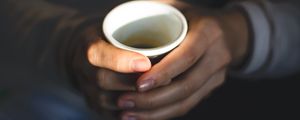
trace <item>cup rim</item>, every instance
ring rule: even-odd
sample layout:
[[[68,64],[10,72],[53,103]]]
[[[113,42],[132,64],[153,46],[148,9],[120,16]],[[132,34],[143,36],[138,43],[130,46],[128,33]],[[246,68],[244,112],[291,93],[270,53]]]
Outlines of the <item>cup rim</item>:
[[[127,50],[139,53],[148,57],[153,57],[164,54],[170,51],[178,46],[185,38],[187,34],[188,29],[188,25],[187,21],[185,17],[179,10],[172,6],[167,4],[162,3],[155,1],[129,1],[131,2],[126,2],[122,4],[117,6],[110,11],[106,16],[103,22],[103,24],[102,26],[103,32],[108,41],[116,47]],[[125,45],[114,38],[112,34],[108,33],[108,25],[109,21],[108,20],[108,16],[111,16],[112,14],[118,7],[132,4],[136,4],[137,3],[148,3],[160,5],[165,7],[165,8],[170,10],[174,15],[180,19],[182,25],[182,29],[176,40],[175,40],[169,44],[154,48],[137,48]]]

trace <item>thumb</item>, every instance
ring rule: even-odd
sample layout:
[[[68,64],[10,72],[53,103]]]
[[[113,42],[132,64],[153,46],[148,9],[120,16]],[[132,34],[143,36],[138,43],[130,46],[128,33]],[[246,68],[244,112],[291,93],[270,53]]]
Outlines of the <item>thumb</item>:
[[[89,46],[87,53],[88,60],[91,64],[95,66],[109,69],[117,72],[126,73],[139,72],[143,72],[148,71],[151,67],[151,63],[149,59],[145,56],[138,53],[133,52],[120,49],[115,47],[110,44],[109,44],[102,40],[99,40],[99,41]]]

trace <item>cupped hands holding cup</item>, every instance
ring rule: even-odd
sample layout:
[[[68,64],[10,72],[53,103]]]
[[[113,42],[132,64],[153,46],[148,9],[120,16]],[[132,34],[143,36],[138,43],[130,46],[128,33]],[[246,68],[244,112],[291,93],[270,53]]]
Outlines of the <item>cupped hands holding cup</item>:
[[[200,9],[186,3],[173,0],[160,0],[156,1],[135,1],[122,4],[111,11],[104,20],[103,28],[104,36],[101,36],[87,47],[87,59],[90,64],[97,67],[94,69],[97,77],[94,80],[100,89],[92,90],[92,87],[87,87],[87,94],[93,92],[95,98],[90,98],[99,105],[102,109],[114,111],[121,111],[121,119],[126,120],[153,120],[168,119],[184,115],[194,107],[210,93],[225,81],[226,70],[229,65],[235,66],[240,64],[246,56],[248,40],[248,30],[245,18],[242,13],[234,9],[225,11]],[[160,61],[155,64],[151,64],[151,59],[164,54],[164,56]],[[119,93],[113,96],[108,93]],[[121,9],[122,13],[118,13]]]

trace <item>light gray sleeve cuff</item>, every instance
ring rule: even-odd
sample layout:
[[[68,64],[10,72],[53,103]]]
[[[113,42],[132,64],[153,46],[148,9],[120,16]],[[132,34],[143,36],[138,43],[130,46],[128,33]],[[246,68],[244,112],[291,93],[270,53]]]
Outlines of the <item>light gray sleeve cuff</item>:
[[[271,26],[268,20],[267,16],[264,11],[258,4],[251,2],[243,2],[239,3],[235,3],[229,6],[232,7],[237,7],[242,8],[245,12],[247,16],[250,23],[250,31],[252,34],[250,41],[252,45],[249,52],[250,53],[248,59],[245,64],[241,68],[233,72],[237,72],[238,74],[245,75],[249,75],[254,73],[260,70],[264,65],[267,62],[270,51],[271,28]]]

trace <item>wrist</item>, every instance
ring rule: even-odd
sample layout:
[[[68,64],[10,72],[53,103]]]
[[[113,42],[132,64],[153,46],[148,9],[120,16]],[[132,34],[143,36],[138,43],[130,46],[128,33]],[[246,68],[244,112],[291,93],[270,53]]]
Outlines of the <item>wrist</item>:
[[[239,66],[244,62],[248,54],[249,44],[249,34],[248,23],[246,18],[242,11],[239,11],[239,9],[233,9],[229,10],[226,10],[219,15],[218,18],[222,30],[224,34],[224,40],[230,52],[232,58],[231,65],[232,66],[234,67]]]

